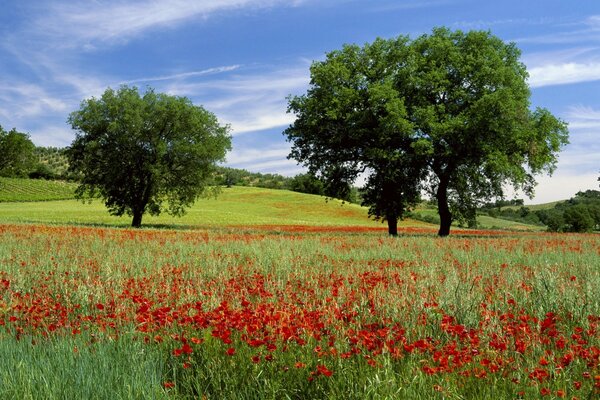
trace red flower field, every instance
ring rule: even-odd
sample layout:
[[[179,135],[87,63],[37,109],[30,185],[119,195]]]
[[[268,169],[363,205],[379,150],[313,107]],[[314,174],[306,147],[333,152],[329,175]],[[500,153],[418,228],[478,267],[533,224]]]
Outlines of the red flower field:
[[[600,238],[596,235],[517,234],[480,231],[456,232],[455,237],[441,239],[425,229],[406,229],[399,238],[388,238],[381,230],[292,226],[214,229],[210,231],[183,231],[133,230],[0,224],[0,341],[18,346],[25,341],[33,350],[54,342],[75,343],[78,352],[117,342],[153,353],[161,360],[156,386],[165,397],[249,398],[254,397],[401,398],[592,398],[600,394]]]

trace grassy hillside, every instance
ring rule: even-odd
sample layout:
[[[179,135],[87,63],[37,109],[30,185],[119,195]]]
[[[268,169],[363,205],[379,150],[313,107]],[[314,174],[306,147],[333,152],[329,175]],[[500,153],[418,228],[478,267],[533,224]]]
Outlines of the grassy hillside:
[[[218,198],[199,199],[183,218],[172,217],[166,214],[156,217],[144,215],[143,226],[169,226],[176,227],[199,226],[251,225],[294,225],[355,226],[386,227],[380,223],[367,219],[367,209],[356,205],[333,200],[326,201],[324,197],[304,194],[283,190],[247,187],[223,188]],[[100,200],[87,204],[74,200],[53,201],[22,203],[0,203],[0,222],[20,222],[101,224],[127,226],[131,223],[131,218],[126,216],[120,218],[110,216]],[[408,225],[424,225],[413,221]]]
[[[509,220],[500,218],[496,218],[485,215],[477,215],[477,227],[483,229],[499,229],[506,230],[529,231],[542,231],[547,229],[544,226],[528,224],[523,222]],[[439,221],[437,210],[433,208],[419,208],[412,212],[420,217],[418,218],[426,221]],[[452,225],[456,227],[457,223]]]
[[[0,177],[0,202],[20,202],[41,201],[71,199],[74,197],[74,191],[77,185],[76,184],[60,181],[54,181],[38,180],[15,178],[8,178]]]
[[[556,201],[547,203],[535,204],[527,204],[523,207],[525,207],[532,211],[551,209],[555,207],[555,205],[564,200],[560,200],[562,201]],[[502,207],[502,209],[512,209],[517,210],[521,208],[520,206],[504,206],[506,207]]]
[[[197,226],[298,225],[321,226],[366,226],[385,229],[386,225],[367,218],[367,209],[354,204],[345,203],[335,200],[327,200],[323,197],[282,190],[251,187],[234,186],[230,188],[223,188],[219,198],[199,199],[183,218],[172,217],[166,214],[156,217],[144,216],[143,225],[148,226],[186,227]],[[130,225],[131,220],[129,216],[119,217],[110,216],[100,200],[87,204],[72,199],[76,184],[56,181],[0,178],[0,222],[53,223],[66,224],[70,223],[126,226]],[[541,230],[545,228],[484,216],[478,216],[478,224],[480,228],[492,228],[522,230]],[[430,226],[433,230],[437,226],[412,220],[401,221],[400,226]],[[436,217],[438,211],[434,209],[421,209],[416,212]]]

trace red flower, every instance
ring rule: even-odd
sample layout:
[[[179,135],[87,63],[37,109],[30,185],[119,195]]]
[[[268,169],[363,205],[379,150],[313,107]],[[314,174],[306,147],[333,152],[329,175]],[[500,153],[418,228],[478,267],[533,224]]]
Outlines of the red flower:
[[[231,347],[227,349],[226,353],[228,356],[232,356],[234,355],[236,351],[235,348]]]
[[[167,389],[173,388],[175,385],[176,384],[170,381],[167,381],[163,383],[163,387]]]
[[[325,376],[328,377],[332,376],[333,372],[323,365],[318,365],[317,368],[317,373]]]

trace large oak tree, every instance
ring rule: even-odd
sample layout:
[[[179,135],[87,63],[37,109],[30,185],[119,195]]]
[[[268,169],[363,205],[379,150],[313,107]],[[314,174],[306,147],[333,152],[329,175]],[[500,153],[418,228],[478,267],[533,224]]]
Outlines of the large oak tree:
[[[99,196],[103,198],[110,213],[114,215],[132,215],[132,226],[140,227],[143,214],[159,215],[165,209],[170,215],[181,215],[208,187],[216,163],[224,160],[226,152],[231,148],[228,126],[221,126],[214,115],[200,106],[195,105],[187,98],[155,93],[151,88],[141,95],[137,89],[124,86],[117,90],[107,89],[100,98],[92,98],[82,102],[80,109],[70,114],[69,122],[77,132],[76,137],[67,152],[71,171],[80,177],[81,183],[76,192],[80,198]]]
[[[407,35],[388,40],[380,39],[364,46],[349,45],[327,54],[326,60],[312,63],[310,87],[305,95],[290,97],[288,111],[296,115],[296,120],[284,133],[293,145],[290,157],[308,166],[310,170],[332,184],[353,182],[361,172],[367,176],[364,201],[373,216],[387,220],[390,234],[397,234],[396,223],[406,210],[417,202],[421,192],[428,191],[437,201],[440,221],[439,236],[448,236],[453,219],[473,219],[479,202],[502,197],[507,183],[532,195],[536,174],[553,172],[558,152],[569,141],[566,125],[545,109],[531,110],[526,68],[519,60],[520,52],[514,44],[505,42],[487,32],[473,31],[465,33],[437,27],[432,33],[411,40]]]

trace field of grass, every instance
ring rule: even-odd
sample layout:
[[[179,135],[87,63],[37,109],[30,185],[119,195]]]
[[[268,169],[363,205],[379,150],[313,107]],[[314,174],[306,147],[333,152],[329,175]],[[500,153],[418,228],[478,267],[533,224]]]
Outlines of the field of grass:
[[[178,230],[144,230],[0,223],[0,398],[31,399],[146,399],[476,399],[597,398],[600,394],[600,236],[471,231],[443,239],[418,228],[406,228],[399,238],[389,238],[384,231],[370,231],[369,227],[315,226],[316,230],[298,226],[196,229]]]
[[[477,227],[483,229],[495,229],[521,231],[542,231],[546,230],[546,226],[531,225],[499,218],[495,218],[485,215],[477,215]],[[434,218],[438,220],[437,209],[429,208],[419,208],[413,212],[422,216],[428,216],[433,220]],[[457,225],[455,222],[453,226]]]
[[[156,227],[184,228],[212,226],[285,225],[306,225],[369,226],[375,228],[387,229],[387,225],[368,219],[366,208],[336,200],[327,200],[323,197],[288,191],[248,187],[223,188],[218,198],[199,199],[182,218],[173,217],[166,214],[156,217],[144,215],[143,226]],[[129,216],[118,217],[110,216],[100,199],[89,204],[73,200],[23,203],[0,203],[0,222],[60,224],[88,224],[95,225],[128,226],[132,223]],[[419,226],[428,225],[416,221],[403,221],[405,226]]]
[[[232,225],[321,225],[370,226],[384,229],[386,225],[368,219],[366,208],[336,200],[327,200],[323,197],[282,190],[235,186],[231,188],[223,188],[221,193],[217,198],[199,199],[183,218],[177,218],[164,214],[158,217],[144,216],[143,225],[153,227],[187,228],[192,227]],[[129,216],[117,217],[110,216],[100,200],[87,204],[72,199],[76,184],[52,181],[0,178],[0,222],[70,224],[84,224],[118,226],[130,226],[131,220]],[[541,231],[543,227],[530,225],[484,216],[478,216],[478,227],[485,229],[500,229]],[[400,226],[433,226],[429,224],[408,219],[400,222]],[[437,216],[437,211],[433,209],[419,209],[417,213]]]
[[[74,191],[77,185],[73,183],[58,181],[37,180],[17,178],[10,178],[0,177],[0,202],[24,202],[41,201],[70,199],[74,199]]]

